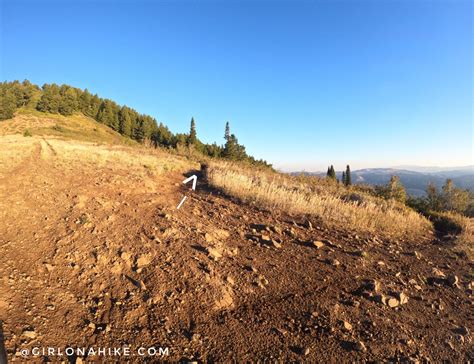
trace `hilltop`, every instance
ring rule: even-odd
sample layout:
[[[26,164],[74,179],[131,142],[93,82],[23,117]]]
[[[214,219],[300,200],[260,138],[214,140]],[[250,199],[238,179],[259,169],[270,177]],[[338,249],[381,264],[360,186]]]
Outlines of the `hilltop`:
[[[78,116],[83,121],[88,121],[84,129],[89,129],[91,120],[108,127],[117,133],[136,142],[162,148],[177,150],[187,149],[188,152],[195,152],[205,157],[220,158],[248,163],[261,167],[272,167],[265,160],[258,160],[247,154],[244,146],[239,144],[237,136],[231,133],[229,121],[225,125],[225,145],[218,145],[217,143],[207,144],[200,141],[197,135],[196,123],[193,117],[190,122],[190,130],[188,134],[179,133],[173,134],[167,126],[150,115],[142,114],[125,105],[119,105],[115,101],[90,93],[87,89],[83,90],[69,85],[44,84],[41,88],[26,80],[22,82],[16,81],[0,83],[0,121],[11,119],[19,112],[23,114],[43,115],[53,119],[58,119],[58,116]],[[51,132],[51,129],[42,129],[41,133]],[[75,129],[81,133],[80,128]],[[57,128],[55,132],[61,132]]]

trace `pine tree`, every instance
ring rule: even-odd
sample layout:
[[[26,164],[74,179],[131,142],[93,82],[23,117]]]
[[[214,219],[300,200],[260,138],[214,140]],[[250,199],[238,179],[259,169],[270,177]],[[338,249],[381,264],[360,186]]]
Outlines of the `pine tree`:
[[[190,127],[190,131],[188,139],[188,145],[195,145],[197,141],[196,125],[195,124],[194,118],[192,116]]]
[[[119,132],[123,135],[130,137],[132,134],[132,122],[130,113],[128,108],[126,107],[122,107],[119,113]]]
[[[4,90],[0,95],[0,120],[3,120],[12,118],[16,109],[16,102],[15,95],[9,90]]]
[[[343,183],[347,186],[350,186],[352,183],[351,177],[351,173],[350,166],[348,165],[346,166],[345,179],[343,179]]]
[[[432,183],[430,182],[427,187],[426,194],[427,192],[427,196],[426,198],[429,210],[438,211],[441,209],[442,201],[441,197],[438,192],[436,186]]]
[[[225,128],[225,135],[224,137],[226,141],[222,155],[225,158],[233,160],[243,160],[248,158],[244,146],[239,144],[237,138],[234,134],[230,134],[230,126],[228,121]]]
[[[230,127],[229,122],[226,122],[225,130],[225,134],[224,138],[227,142],[230,138]]]
[[[404,187],[400,181],[400,177],[393,175],[395,176],[391,176],[390,180],[387,187],[387,194],[389,199],[394,199],[400,202],[405,203],[406,201],[406,192]]]
[[[50,85],[46,84],[43,87],[43,93],[37,105],[37,110],[40,111],[58,114],[59,112],[59,106],[61,101],[60,90],[58,85],[54,84]]]
[[[335,181],[336,179],[336,173],[334,168],[332,164],[329,168],[328,166],[327,177],[327,178],[331,179]]]
[[[97,116],[97,121],[98,121],[110,127],[115,130],[118,130],[119,125],[118,116],[115,110],[115,104],[110,100],[104,100],[101,105]]]
[[[76,92],[73,88],[69,87],[70,88],[62,88],[62,92],[58,110],[60,114],[67,116],[72,115],[75,110],[76,112],[79,108],[79,105]]]

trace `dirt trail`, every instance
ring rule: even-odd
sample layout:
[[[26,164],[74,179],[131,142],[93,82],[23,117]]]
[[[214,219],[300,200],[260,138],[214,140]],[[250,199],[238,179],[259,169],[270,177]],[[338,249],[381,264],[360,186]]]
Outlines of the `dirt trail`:
[[[32,355],[22,359],[20,350],[35,347],[132,347],[169,347],[169,360],[189,359],[221,362],[266,359],[329,362],[333,357],[343,362],[364,360],[458,362],[473,360],[472,341],[473,320],[472,263],[452,252],[448,243],[439,241],[409,242],[387,242],[372,236],[356,236],[310,224],[305,219],[265,211],[233,201],[208,188],[200,177],[196,193],[192,193],[182,186],[183,174],[174,172],[157,176],[133,173],[112,166],[94,167],[86,163],[69,162],[47,139],[35,140],[33,152],[20,163],[1,173],[0,187],[0,312],[9,360],[15,362],[36,359]],[[408,302],[389,308],[388,299],[400,293],[408,295]],[[133,362],[156,361],[154,356],[137,356],[122,358]],[[117,357],[99,358],[90,356],[81,360],[118,361]],[[175,208],[185,192],[189,196],[180,211]],[[45,355],[49,360],[58,361],[61,357]]]

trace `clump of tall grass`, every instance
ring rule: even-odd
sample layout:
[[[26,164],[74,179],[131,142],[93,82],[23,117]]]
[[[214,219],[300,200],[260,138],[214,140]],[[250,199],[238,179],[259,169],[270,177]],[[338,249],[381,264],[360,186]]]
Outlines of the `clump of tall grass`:
[[[393,200],[384,200],[355,189],[351,190],[322,179],[293,177],[270,171],[250,169],[237,164],[212,162],[206,168],[207,178],[210,184],[246,202],[255,202],[269,209],[278,209],[293,214],[306,214],[315,216],[327,226],[360,233],[374,233],[380,236],[393,238],[416,237],[423,236],[432,231],[432,225],[427,219],[408,207]]]
[[[469,259],[474,260],[474,218],[470,218],[453,211],[430,211],[428,214],[431,221],[433,221],[434,226],[438,234],[444,235],[450,237],[454,237],[456,248],[456,250],[464,252]]]

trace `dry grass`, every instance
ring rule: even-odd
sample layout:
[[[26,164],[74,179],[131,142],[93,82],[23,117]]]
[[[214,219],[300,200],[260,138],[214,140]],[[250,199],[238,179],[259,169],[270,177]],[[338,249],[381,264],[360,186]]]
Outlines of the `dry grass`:
[[[132,171],[141,170],[150,175],[159,175],[169,172],[176,171],[183,172],[193,168],[199,168],[198,163],[193,163],[182,157],[171,155],[165,152],[151,148],[141,147],[131,147],[116,145],[101,145],[83,142],[74,142],[51,138],[47,140],[49,144],[57,154],[58,158],[56,159],[65,163],[86,165],[95,168],[112,168],[116,170]]]
[[[78,140],[99,143],[130,145],[137,145],[136,142],[119,134],[106,126],[99,123],[94,120],[79,113],[69,116],[39,112],[35,110],[22,108],[17,111],[15,117],[9,120],[0,121],[0,135],[4,135],[23,134],[26,130],[30,131],[32,135],[41,136],[53,136],[68,140]]]
[[[464,252],[468,257],[469,259],[474,260],[474,218],[470,218],[453,212],[437,212],[432,214],[432,219],[434,220],[435,226],[440,233],[455,236],[455,250]]]
[[[208,168],[207,175],[209,182],[214,186],[229,194],[248,202],[256,202],[269,209],[278,209],[294,214],[308,214],[320,218],[325,225],[359,233],[374,233],[380,236],[394,238],[419,237],[431,232],[432,226],[428,220],[412,210],[394,201],[388,201],[353,190],[348,190],[315,178],[307,179],[289,176],[267,171],[259,171],[228,163],[211,163]]]
[[[34,149],[34,144],[30,138],[26,138],[22,136],[14,135],[0,137],[0,178],[4,177],[4,173],[8,170],[16,167],[26,158],[31,155]]]
[[[474,261],[474,218],[469,218],[463,217],[463,228],[461,233],[457,236],[456,243],[458,249],[464,251],[470,260]]]
[[[151,177],[164,174],[168,172],[178,172],[183,173],[191,169],[199,169],[199,164],[188,160],[187,158],[174,155],[152,148],[143,147],[92,143],[80,141],[65,140],[49,137],[45,138],[37,136],[26,138],[20,135],[0,136],[0,179],[6,173],[14,168],[22,165],[27,158],[45,160],[57,167],[66,170],[82,169],[86,168],[98,171],[102,169],[111,169],[115,171],[134,175]]]

